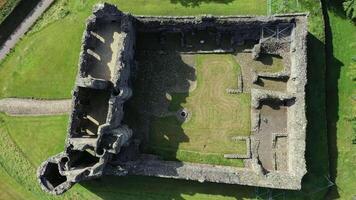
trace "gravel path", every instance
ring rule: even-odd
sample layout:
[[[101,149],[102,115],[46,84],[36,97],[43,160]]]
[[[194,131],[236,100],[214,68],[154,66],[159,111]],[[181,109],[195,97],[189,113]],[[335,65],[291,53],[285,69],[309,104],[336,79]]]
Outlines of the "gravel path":
[[[49,115],[53,115],[60,114],[69,113],[71,108],[71,100],[43,100],[23,99],[11,98],[8,98],[4,99],[0,99],[0,112],[4,112],[9,115],[18,116],[30,116]]]
[[[54,1],[55,0],[41,0],[38,4],[28,15],[22,22],[14,31],[5,43],[0,48],[0,60],[2,60],[10,51],[20,39],[29,29],[36,21],[42,14]]]

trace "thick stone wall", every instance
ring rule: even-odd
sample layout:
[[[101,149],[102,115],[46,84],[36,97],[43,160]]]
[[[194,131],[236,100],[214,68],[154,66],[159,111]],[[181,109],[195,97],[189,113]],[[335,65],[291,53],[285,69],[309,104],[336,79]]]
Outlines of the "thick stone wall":
[[[46,191],[53,194],[60,194],[66,191],[74,184],[80,181],[95,178],[102,176],[107,162],[111,159],[112,155],[120,152],[121,147],[129,144],[132,132],[127,126],[121,123],[124,114],[123,107],[125,101],[131,97],[132,92],[130,86],[130,76],[133,63],[133,48],[135,41],[135,32],[130,15],[126,15],[119,11],[113,6],[107,4],[103,5],[98,5],[94,10],[93,15],[87,20],[87,27],[84,33],[82,43],[82,47],[80,55],[78,76],[76,82],[72,95],[72,111],[68,128],[68,133],[64,152],[54,156],[45,161],[38,170],[38,176],[41,187]],[[108,23],[112,26],[120,26],[120,45],[116,56],[113,52],[112,58],[117,58],[115,63],[113,76],[109,79],[101,79],[91,76],[89,72],[98,63],[88,51],[95,51],[97,46],[102,42],[100,36],[93,33]]]
[[[232,33],[237,35],[240,40],[258,40],[260,48],[260,53],[280,55],[287,58],[287,64],[281,72],[256,72],[251,80],[255,82],[259,78],[265,78],[288,79],[288,87],[286,92],[280,92],[252,89],[251,94],[251,127],[250,146],[251,156],[245,159],[246,168],[239,168],[180,162],[169,162],[160,160],[154,157],[144,155],[138,159],[120,164],[131,174],[194,180],[202,182],[213,182],[268,187],[273,188],[294,189],[301,189],[301,181],[306,171],[304,156],[305,144],[305,110],[304,89],[306,81],[306,16],[302,14],[265,17],[214,17],[210,16],[198,17],[154,17],[140,16],[136,18],[137,30],[141,32],[183,32],[182,37],[189,32],[199,30],[208,30],[212,28],[221,33]],[[274,135],[282,135],[288,141],[288,165],[286,170],[267,171],[261,163],[258,150],[262,138],[256,133],[259,131],[261,102],[270,100],[278,102],[287,107],[287,133],[270,133]],[[290,32],[282,34],[279,38],[279,27],[276,31],[276,34],[265,38],[261,34],[263,27],[278,27],[280,23],[288,28]],[[276,164],[276,159],[271,162]],[[267,142],[273,143],[273,139]]]
[[[130,174],[213,182],[256,186],[296,190],[301,188],[301,180],[306,172],[304,155],[305,147],[306,120],[305,112],[306,56],[307,17],[303,14],[272,16],[266,17],[244,16],[235,16],[231,17],[221,16],[178,17],[134,16],[122,13],[114,6],[107,4],[100,4],[94,10],[93,15],[89,17],[83,37],[78,76],[73,93],[72,112],[69,125],[65,151],[45,161],[38,170],[38,175],[41,185],[44,190],[53,194],[60,194],[67,190],[76,182],[106,175],[116,175],[120,176]],[[260,77],[277,78],[288,78],[287,91],[281,92],[255,89],[251,89],[251,135],[247,140],[248,153],[242,156],[245,163],[245,168],[241,168],[181,162],[163,161],[152,155],[137,155],[139,141],[131,141],[132,132],[129,127],[122,124],[124,102],[131,96],[130,77],[135,66],[134,61],[136,34],[157,33],[163,35],[167,33],[179,33],[182,47],[186,46],[186,34],[199,31],[213,32],[218,44],[222,34],[229,35],[231,49],[210,49],[206,50],[190,49],[189,53],[204,53],[229,52],[246,41],[253,41],[258,44],[251,50],[254,58],[258,58],[261,53],[275,54],[290,57],[283,71],[274,73],[261,72],[252,74],[252,83],[256,82]],[[282,136],[288,141],[288,167],[283,170],[266,170],[261,161],[259,150],[262,138],[260,133],[261,115],[261,108],[265,101],[274,101],[287,109],[287,132],[270,133],[274,136]],[[107,52],[102,53],[98,50],[107,40],[99,34],[108,26],[120,38],[117,51],[111,48],[112,58],[116,58],[114,68],[100,63],[101,58],[107,56]],[[273,31],[269,36],[263,33],[264,28]],[[231,159],[242,155],[226,155]],[[279,27],[288,27],[281,31]],[[275,144],[273,137],[270,142]],[[182,52],[188,52],[183,47]]]

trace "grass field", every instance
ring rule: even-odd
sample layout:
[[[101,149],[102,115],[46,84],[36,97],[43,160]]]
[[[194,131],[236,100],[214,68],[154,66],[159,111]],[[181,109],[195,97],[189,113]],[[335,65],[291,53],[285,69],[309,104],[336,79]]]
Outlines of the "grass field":
[[[352,60],[356,55],[356,26],[346,19],[340,7],[334,4],[329,4],[330,35],[332,38],[326,42],[329,42],[327,79],[328,111],[328,129],[331,146],[330,147],[332,175],[336,182],[337,187],[330,193],[331,197],[343,199],[351,199],[356,197],[356,173],[355,169],[356,163],[356,144],[352,144],[352,140],[356,138],[356,98],[355,100],[356,85],[355,81],[356,75],[356,60]]]
[[[223,154],[239,153],[245,156],[246,152],[246,141],[233,141],[231,137],[238,136],[248,136],[250,133],[250,94],[227,94],[226,88],[237,88],[237,78],[240,71],[240,67],[236,62],[233,55],[218,55],[210,54],[208,55],[197,55],[192,58],[196,68],[185,66],[190,69],[184,69],[185,64],[179,65],[175,62],[165,62],[166,60],[162,55],[156,59],[150,55],[150,64],[144,66],[148,68],[152,65],[152,69],[145,69],[145,73],[139,73],[138,78],[146,81],[138,83],[139,87],[133,90],[138,94],[134,93],[133,102],[140,104],[144,101],[149,102],[156,102],[160,108],[164,107],[166,96],[169,95],[166,111],[160,116],[153,116],[151,120],[148,143],[148,150],[160,155],[167,159],[177,159],[183,161],[228,165],[242,166],[242,160],[228,160],[223,158]],[[183,80],[189,70],[194,72],[194,83],[182,93],[175,92],[173,88],[182,88],[187,82]],[[188,120],[183,123],[176,117],[176,113],[184,108],[188,111]],[[163,100],[159,100],[160,93],[168,95],[162,95]],[[141,108],[137,105],[131,107],[134,109]],[[149,104],[148,106],[155,109],[155,105]],[[164,77],[170,77],[165,82]],[[167,61],[173,57],[168,56]],[[161,89],[162,85],[167,88]],[[136,99],[141,97],[145,99]],[[135,113],[140,111],[136,110]]]
[[[81,40],[86,18],[90,15],[93,5],[99,1],[94,0],[81,1],[58,0],[45,14],[41,20],[34,26],[32,31],[17,44],[13,52],[0,65],[0,74],[6,74],[0,81],[0,97],[30,97],[52,99],[56,99],[69,98],[76,74]],[[106,2],[115,3],[120,9],[137,14],[166,15],[195,15],[207,13],[218,15],[247,14],[266,14],[265,0],[236,0],[226,4],[213,2],[209,3],[203,3],[198,7],[184,7],[179,2],[174,4],[167,0],[110,0]]]
[[[112,177],[88,182],[76,186],[64,196],[55,199],[223,199],[253,199],[273,197],[277,199],[323,199],[327,190],[328,161],[326,137],[324,83],[324,77],[325,65],[323,20],[319,2],[315,0],[304,0],[299,3],[298,11],[310,11],[308,54],[309,63],[308,68],[307,102],[308,106],[307,149],[306,155],[308,170],[308,174],[303,180],[303,191],[296,191],[266,190],[250,187],[215,184],[203,184],[192,182],[143,177]],[[59,0],[33,28],[31,32],[19,42],[15,49],[0,65],[0,97],[14,96],[18,97],[55,98],[69,98],[77,67],[78,53],[85,19],[89,14],[94,1],[69,1]],[[26,154],[18,144],[27,145],[34,143],[32,139],[21,137],[16,138],[10,133],[21,132],[15,130],[28,120],[33,122],[27,123],[28,129],[32,131],[32,135],[46,135],[37,131],[53,129],[45,124],[40,125],[31,118],[17,118],[2,116],[0,135],[0,146],[7,151],[0,151],[0,165],[2,169],[0,177],[9,177],[0,184],[0,193],[13,197],[26,195],[26,199],[52,199],[39,190],[35,174],[36,167],[32,163],[38,162],[42,156],[47,157],[63,144],[64,138],[63,129],[59,132],[51,131],[51,134],[63,137],[52,140],[53,148],[39,140],[43,140],[48,142],[48,138],[38,137],[37,142],[43,145],[34,146],[40,150],[32,150]],[[205,13],[218,14],[266,14],[266,1],[234,1],[228,4],[213,3],[185,9],[181,4],[171,4],[166,1],[161,0],[123,1],[118,1],[119,7],[137,14],[170,14],[179,15]],[[338,181],[342,187],[346,187],[345,199],[352,189],[352,176],[339,174]],[[339,167],[345,162],[345,168],[352,169],[349,162],[352,151],[344,151],[339,156]],[[47,119],[56,124],[54,130],[59,131],[59,127],[65,125],[66,117],[43,117],[40,121]],[[11,129],[5,128],[12,120],[19,125],[13,124]],[[350,135],[340,136],[340,141],[345,141]],[[39,153],[41,149],[48,151],[47,155]],[[348,131],[350,126],[345,124]],[[342,149],[342,142],[338,147]],[[39,127],[34,130],[33,126]]]

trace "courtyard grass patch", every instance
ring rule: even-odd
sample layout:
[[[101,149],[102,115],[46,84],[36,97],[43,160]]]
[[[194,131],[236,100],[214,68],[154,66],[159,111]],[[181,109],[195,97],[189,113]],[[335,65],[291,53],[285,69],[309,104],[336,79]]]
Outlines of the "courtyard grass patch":
[[[259,72],[267,72],[274,73],[283,71],[284,67],[283,58],[279,56],[270,55],[266,54],[262,54],[258,60],[256,60],[260,62],[255,62],[251,61],[254,63],[254,69]]]
[[[175,53],[159,56],[152,53],[141,59],[148,63],[143,64],[137,77],[138,81],[134,83],[134,94],[132,102],[135,106],[129,106],[135,113],[150,113],[150,118],[129,120],[129,124],[137,130],[145,130],[145,121],[150,121],[148,133],[148,143],[144,145],[147,152],[159,155],[164,159],[220,165],[230,165],[242,167],[242,160],[229,160],[224,158],[224,154],[236,154],[247,155],[246,141],[237,141],[232,138],[238,136],[250,136],[250,94],[246,93],[234,94],[227,94],[226,89],[231,88],[238,89],[238,76],[240,72],[240,68],[233,55],[223,54],[190,55],[189,59],[184,55],[175,55]],[[177,116],[184,110],[187,118],[183,121]],[[146,104],[145,111],[136,110]],[[194,66],[187,65],[195,62]],[[129,108],[127,113],[132,113]],[[137,114],[135,118],[142,115]],[[135,123],[139,121],[143,124]]]

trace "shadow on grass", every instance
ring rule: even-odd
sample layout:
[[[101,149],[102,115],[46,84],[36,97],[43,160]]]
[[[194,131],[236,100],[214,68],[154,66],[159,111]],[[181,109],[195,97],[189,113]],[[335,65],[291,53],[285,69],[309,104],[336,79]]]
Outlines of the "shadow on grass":
[[[35,7],[39,1],[40,0],[22,0],[7,17],[0,25],[0,47],[5,42],[26,17]]]
[[[189,142],[189,138],[182,127],[184,120],[181,120],[180,114],[183,109],[182,104],[186,102],[190,85],[189,81],[196,81],[195,69],[183,61],[179,53],[172,52],[162,55],[154,51],[151,51],[156,53],[145,53],[146,49],[139,51],[136,56],[139,64],[139,69],[137,73],[137,77],[133,84],[134,92],[132,99],[126,105],[124,123],[128,124],[133,129],[135,137],[141,141],[140,148],[141,152],[158,155],[166,160],[176,160],[177,156],[177,152],[180,144],[184,142]],[[175,90],[180,90],[178,97],[174,95]],[[142,48],[138,45],[138,49]]]
[[[185,7],[197,7],[201,5],[203,3],[216,3],[227,4],[232,2],[235,0],[171,0],[171,3],[177,4],[178,3]]]
[[[306,160],[308,173],[303,179],[301,191],[278,190],[245,186],[211,183],[202,183],[190,181],[138,176],[118,177],[104,177],[101,179],[81,183],[81,185],[101,198],[108,200],[113,199],[186,199],[193,196],[197,199],[214,198],[251,199],[255,198],[262,199],[324,199],[326,193],[331,185],[331,183],[328,177],[329,171],[327,138],[326,129],[325,94],[325,58],[324,43],[319,40],[314,36],[309,33],[308,38],[308,84],[306,87],[306,99],[307,111],[306,115],[308,121],[306,143]]]
[[[330,10],[335,13],[340,17],[346,20],[346,17],[342,9],[341,4],[333,3],[328,0],[328,4],[325,0],[323,2],[323,11],[325,22],[326,51],[326,92],[327,124],[329,153],[330,177],[332,182],[335,182],[337,175],[337,162],[338,158],[337,135],[337,123],[339,119],[338,111],[339,111],[338,81],[340,77],[341,67],[345,65],[340,61],[334,57],[333,40],[333,34],[331,29],[329,17],[328,10]],[[327,199],[337,199],[340,197],[337,185],[332,186],[327,195]]]
[[[339,17],[345,20],[348,20],[354,23],[354,25],[356,25],[356,21],[354,20],[352,20],[346,16],[346,12],[343,7],[343,2],[345,2],[346,1],[332,0],[324,0],[322,1],[326,1],[325,4],[326,5],[328,10],[331,11]]]

